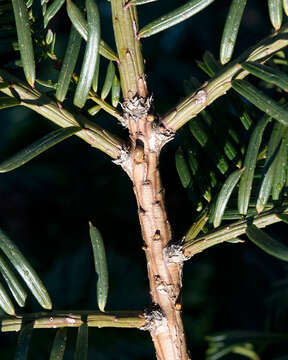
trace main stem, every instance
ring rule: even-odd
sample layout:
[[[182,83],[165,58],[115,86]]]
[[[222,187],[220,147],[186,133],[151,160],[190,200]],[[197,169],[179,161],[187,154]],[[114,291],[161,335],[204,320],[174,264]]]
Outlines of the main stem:
[[[131,178],[133,182],[133,188],[137,201],[139,218],[141,226],[143,239],[145,243],[144,251],[146,255],[151,297],[157,313],[157,318],[160,322],[153,322],[150,329],[158,360],[184,360],[188,359],[181,313],[182,262],[178,264],[172,263],[170,264],[164,255],[164,249],[171,240],[171,231],[165,207],[164,189],[161,182],[159,170],[159,161],[160,145],[158,152],[153,146],[153,137],[155,137],[157,143],[157,131],[153,129],[147,118],[142,118],[136,123],[130,124],[130,134],[132,139],[136,139],[135,147],[132,152],[131,165]]]
[[[171,231],[165,208],[164,190],[162,186],[159,170],[159,159],[161,148],[171,137],[161,131],[156,123],[150,108],[151,100],[148,96],[145,78],[143,60],[141,52],[139,39],[137,39],[138,23],[136,6],[125,7],[125,0],[111,0],[114,31],[119,59],[119,68],[124,99],[123,108],[123,125],[129,128],[130,142],[130,147],[119,162],[132,180],[138,207],[138,212],[144,243],[150,288],[153,307],[147,317],[150,321],[148,328],[153,340],[158,360],[185,360],[189,358],[187,351],[181,314],[182,263],[170,263],[164,254],[165,247],[171,240]]]

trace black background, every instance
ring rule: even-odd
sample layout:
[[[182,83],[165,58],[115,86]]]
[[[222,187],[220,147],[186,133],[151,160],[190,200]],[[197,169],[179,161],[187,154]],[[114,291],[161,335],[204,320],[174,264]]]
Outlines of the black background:
[[[144,309],[150,302],[145,260],[136,209],[136,205],[130,181],[124,172],[105,155],[74,136],[24,166],[10,173],[0,175],[0,225],[10,236],[37,270],[52,297],[54,309],[96,309],[96,280],[88,229],[88,221],[92,221],[102,233],[106,245],[109,268],[110,286],[107,310]],[[287,330],[287,266],[284,262],[270,257],[247,241],[244,245],[224,244],[205,251],[186,263],[184,268],[183,313],[188,346],[194,359],[204,359],[206,346],[205,336],[217,332],[227,330],[273,330],[278,332]],[[208,50],[218,57],[221,34],[230,1],[217,0],[203,12],[169,30],[142,41],[143,51],[146,62],[148,89],[154,94],[156,111],[161,114],[166,112],[184,96],[183,81],[193,75],[203,81],[207,79],[197,68],[195,60],[201,60],[204,50]],[[149,359],[155,355],[149,334],[136,330],[114,329],[89,329],[89,359]],[[0,111],[0,160],[4,160],[12,154],[55,128],[53,124],[29,110],[21,107]],[[167,207],[175,239],[180,239],[193,221],[192,206],[179,180],[174,163],[174,153],[180,138],[176,135],[175,140],[164,148],[161,160],[161,171],[166,192]],[[249,1],[240,30],[235,56],[271,33],[266,1]],[[34,330],[28,359],[48,359],[55,330]],[[180,0],[161,0],[138,8],[140,26],[182,4]],[[57,32],[56,52],[59,57],[63,56],[70,26],[64,6],[60,13],[48,26]],[[109,1],[100,0],[99,6],[102,17],[102,37],[113,47]],[[0,359],[13,359],[17,336],[13,334],[1,334]],[[114,132],[120,132],[126,136],[114,119],[100,112],[94,119],[98,123]],[[40,65],[37,74],[41,80],[57,79],[58,72],[46,61]],[[65,359],[73,359],[76,330],[68,329],[68,346]],[[270,233],[285,238],[287,226],[278,225],[270,227]],[[263,359],[285,355],[280,346],[275,346],[264,355]],[[26,312],[42,311],[35,300],[29,295]],[[101,76],[103,81],[107,64],[103,59]],[[242,359],[235,354],[230,359]],[[17,70],[18,76],[22,76],[21,70]]]

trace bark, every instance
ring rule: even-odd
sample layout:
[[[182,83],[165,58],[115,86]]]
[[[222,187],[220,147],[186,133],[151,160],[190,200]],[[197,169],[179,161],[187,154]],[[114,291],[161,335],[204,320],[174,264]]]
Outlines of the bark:
[[[131,143],[131,148],[128,155],[122,165],[132,180],[134,192],[137,200],[138,212],[143,238],[145,244],[143,248],[146,255],[151,297],[154,311],[147,315],[149,323],[147,327],[151,334],[158,360],[185,360],[189,358],[187,351],[181,313],[182,263],[170,263],[164,251],[167,245],[171,240],[171,231],[165,207],[164,190],[162,186],[159,170],[159,157],[162,146],[171,138],[170,134],[163,134],[155,123],[153,114],[148,114],[151,99],[143,99],[135,97],[131,100],[127,100],[123,105],[124,113],[124,122],[129,128]]]
[[[145,244],[144,249],[146,255],[151,297],[154,308],[147,316],[147,326],[152,336],[158,360],[185,360],[189,358],[187,352],[181,313],[182,263],[169,263],[169,259],[165,255],[165,247],[171,240],[171,231],[165,208],[164,190],[161,183],[159,168],[159,159],[161,148],[171,137],[167,129],[161,129],[157,124],[151,111],[151,100],[148,95],[144,70],[144,62],[138,37],[138,22],[136,6],[127,6],[127,0],[111,0],[112,18],[115,38],[119,60],[118,64],[124,101],[122,105],[123,111],[122,126],[129,128],[130,142],[128,151],[123,150],[122,156],[115,162],[121,165],[131,178],[138,206],[138,211],[142,234]]]

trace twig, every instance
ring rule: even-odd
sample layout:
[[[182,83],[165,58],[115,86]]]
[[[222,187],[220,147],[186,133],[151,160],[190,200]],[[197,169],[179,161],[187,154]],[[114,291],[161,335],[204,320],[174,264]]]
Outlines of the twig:
[[[231,83],[232,79],[241,79],[248,75],[248,72],[242,70],[240,64],[246,61],[266,61],[274,53],[282,49],[288,45],[288,26],[286,23],[279,32],[268,37],[263,40],[255,46],[247,50],[243,54],[230,64],[226,66],[210,80],[202,85],[198,90],[179,103],[175,108],[163,117],[161,122],[164,128],[175,132],[191,119],[212,103],[219,97],[225,94],[231,87]]]
[[[104,152],[114,159],[117,159],[120,155],[121,149],[123,148],[124,142],[118,137],[85,118],[82,114],[69,111],[59,104],[47,96],[21,82],[21,81],[4,70],[0,69],[0,82],[7,82],[12,85],[9,87],[0,89],[5,94],[12,97],[18,97],[20,100],[22,105],[31,109],[60,126],[63,127],[81,125],[84,129],[76,134],[78,136],[91,145]]]
[[[233,223],[214,230],[199,237],[185,243],[182,248],[182,251],[187,260],[196,254],[197,254],[208,248],[244,234],[246,233],[247,225],[253,221],[253,224],[258,227],[262,228],[267,226],[281,221],[277,215],[278,214],[288,214],[288,207],[287,207],[276,208],[260,215],[241,221],[238,221]]]
[[[91,100],[100,105],[102,109],[119,120],[123,119],[122,118],[122,116],[118,110],[114,107],[103,100],[93,92],[91,91],[89,96]]]
[[[112,16],[116,44],[119,57],[119,63],[118,63],[120,75],[122,92],[125,99],[134,97],[137,93],[140,97],[147,98],[147,90],[144,72],[144,64],[140,46],[140,42],[137,38],[138,26],[138,20],[136,8],[135,6],[126,7],[126,0],[111,0]]]
[[[145,324],[146,320],[143,314],[143,311],[124,311],[108,312],[78,311],[65,312],[61,311],[57,311],[49,313],[37,313],[21,315],[14,317],[0,317],[1,325],[1,331],[4,332],[20,331],[22,324],[33,323],[33,328],[48,328],[71,327],[79,327],[86,320],[88,327],[100,327],[135,328],[142,328]]]

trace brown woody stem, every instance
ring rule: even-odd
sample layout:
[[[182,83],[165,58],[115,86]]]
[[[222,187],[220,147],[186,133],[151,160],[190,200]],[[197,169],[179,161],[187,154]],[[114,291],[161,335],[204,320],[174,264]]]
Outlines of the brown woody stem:
[[[158,315],[153,320],[153,311],[149,329],[153,340],[158,360],[183,360],[188,358],[181,314],[182,263],[169,263],[163,251],[171,240],[171,231],[165,208],[164,190],[161,183],[159,168],[159,157],[161,148],[171,137],[160,132],[159,127],[153,123],[154,118],[153,114],[148,114],[150,105],[150,99],[135,98],[126,101],[123,105],[124,112],[123,117],[128,124],[131,142],[131,148],[128,156],[123,157],[122,167],[127,172],[133,183],[134,192],[137,200],[138,212],[143,238],[145,244],[144,248],[146,256],[152,302]]]
[[[161,147],[169,140],[168,134],[161,133],[158,126],[154,124],[154,116],[150,112],[151,100],[148,96],[145,79],[143,60],[140,48],[140,43],[137,38],[138,26],[136,6],[125,7],[125,0],[111,0],[114,31],[118,54],[120,60],[119,67],[122,88],[125,101],[122,106],[124,111],[123,116],[123,125],[128,127],[131,142],[129,152],[124,154],[123,158],[118,162],[128,174],[131,179],[138,206],[138,212],[145,249],[152,302],[155,308],[150,314],[150,325],[146,328],[150,330],[158,360],[183,360],[188,358],[181,314],[181,302],[180,295],[182,284],[182,264],[168,263],[163,250],[171,240],[171,232],[165,208],[164,191],[162,187],[158,166]]]

